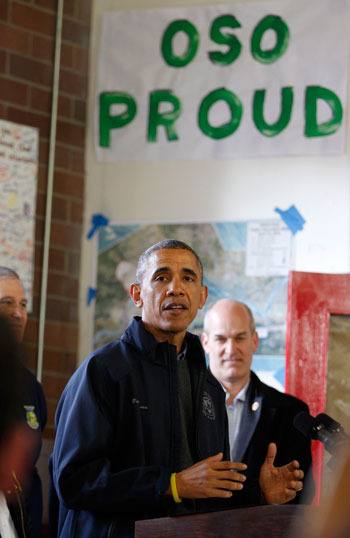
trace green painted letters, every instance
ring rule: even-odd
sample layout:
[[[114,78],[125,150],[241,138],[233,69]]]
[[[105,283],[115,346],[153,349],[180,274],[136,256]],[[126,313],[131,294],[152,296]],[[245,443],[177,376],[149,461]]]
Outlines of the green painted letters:
[[[281,91],[282,95],[281,100],[282,101],[280,114],[278,120],[272,124],[267,123],[264,118],[264,106],[266,91],[265,89],[255,91],[253,101],[253,120],[256,127],[263,135],[270,137],[275,136],[285,129],[289,122],[290,121],[293,104],[293,87],[284,87]]]
[[[103,92],[100,94],[99,101],[100,108],[99,113],[99,145],[102,147],[110,147],[110,130],[120,128],[131,122],[136,115],[137,107],[136,103],[132,96],[123,92],[118,92]],[[125,111],[118,115],[110,115],[110,107],[113,105],[125,105]]]
[[[228,32],[227,33],[223,32],[223,28],[239,28],[242,26],[233,15],[223,15],[218,17],[213,21],[210,32],[210,38],[216,43],[228,46],[228,50],[226,52],[214,51],[210,51],[208,54],[209,58],[212,62],[224,65],[228,65],[234,62],[239,57],[242,46],[237,37]]]
[[[181,103],[178,97],[168,90],[157,90],[150,93],[149,115],[148,132],[147,138],[149,142],[157,142],[157,128],[162,125],[165,129],[168,142],[169,141],[176,141],[178,138],[174,125],[181,112]],[[172,106],[172,110],[168,112],[160,112],[159,108],[161,103],[170,103]]]
[[[198,124],[201,131],[207,136],[214,139],[222,139],[234,133],[239,127],[243,112],[243,105],[237,96],[232,92],[224,88],[219,88],[206,95],[201,103],[198,114]],[[231,119],[226,123],[220,126],[214,126],[209,123],[209,113],[212,106],[218,101],[222,101],[226,102],[231,112]]]
[[[164,60],[169,66],[179,68],[185,66],[191,62],[196,54],[199,44],[199,34],[195,26],[189,21],[185,19],[179,19],[170,23],[163,33],[161,44],[161,51]],[[188,35],[188,45],[187,49],[182,56],[176,55],[173,51],[173,38],[178,32],[182,32]]]
[[[326,136],[335,133],[339,128],[342,122],[343,114],[343,109],[342,104],[338,96],[330,90],[326,88],[318,86],[307,86],[305,94],[305,124],[304,133],[306,137],[315,137]],[[317,118],[317,102],[320,98],[327,103],[331,110],[333,116],[327,121],[319,124]]]
[[[287,48],[289,40],[289,30],[287,25],[280,16],[268,15],[261,20],[254,29],[251,40],[251,54],[258,62],[266,64],[273,63],[283,55]],[[261,45],[261,41],[266,30],[273,30],[276,34],[276,44],[272,49],[262,50]]]

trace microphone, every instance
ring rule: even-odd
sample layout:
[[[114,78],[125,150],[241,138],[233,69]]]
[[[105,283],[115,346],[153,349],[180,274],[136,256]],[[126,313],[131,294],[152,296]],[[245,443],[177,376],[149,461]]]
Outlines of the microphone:
[[[318,440],[324,444],[327,451],[334,454],[340,444],[349,441],[350,437],[345,432],[342,425],[323,412],[314,417],[306,412],[300,412],[295,417],[293,423],[294,427],[306,437],[305,438]]]

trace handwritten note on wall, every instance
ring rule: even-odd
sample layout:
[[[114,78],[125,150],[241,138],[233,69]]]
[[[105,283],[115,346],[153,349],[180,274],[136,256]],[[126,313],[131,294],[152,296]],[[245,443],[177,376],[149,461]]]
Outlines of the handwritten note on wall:
[[[35,209],[38,161],[38,146],[39,134],[37,129],[2,120],[0,120],[0,265],[7,266],[17,271],[22,279],[29,302],[29,308],[31,308],[32,296],[34,243]]]

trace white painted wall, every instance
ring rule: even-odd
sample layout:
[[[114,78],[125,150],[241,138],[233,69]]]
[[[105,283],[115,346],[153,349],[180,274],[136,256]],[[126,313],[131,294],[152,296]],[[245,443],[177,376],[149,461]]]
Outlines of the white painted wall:
[[[275,206],[285,209],[294,203],[307,222],[303,231],[295,235],[292,269],[305,271],[338,273],[350,271],[349,235],[350,229],[350,159],[349,142],[346,155],[327,157],[301,157],[215,161],[140,162],[136,163],[101,164],[96,162],[93,144],[93,118],[89,117],[87,133],[86,172],[85,227],[88,231],[91,215],[96,212],[103,212],[112,220],[123,222],[135,221],[152,222],[181,222],[233,220],[276,217]],[[148,8],[237,2],[194,0],[96,0],[94,4],[91,41],[90,82],[90,101],[94,94],[94,87],[100,30],[100,16],[102,12],[115,9],[143,9]],[[82,256],[80,307],[80,360],[90,351],[93,307],[86,308],[86,288],[94,283],[94,260],[96,256],[95,242],[83,239]],[[94,107],[89,102],[89,111]],[[256,2],[265,0],[244,0]]]

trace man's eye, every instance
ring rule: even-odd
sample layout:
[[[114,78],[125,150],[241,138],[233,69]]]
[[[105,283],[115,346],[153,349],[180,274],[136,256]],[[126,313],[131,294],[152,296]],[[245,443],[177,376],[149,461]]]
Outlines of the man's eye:
[[[244,341],[246,338],[246,336],[242,335],[243,336],[238,336],[236,337],[236,341],[239,342]]]
[[[166,280],[166,276],[164,275],[158,275],[155,280],[158,281],[162,282]]]
[[[192,282],[194,281],[194,277],[190,276],[191,275],[186,275],[185,277],[184,275],[184,280],[187,282]]]

